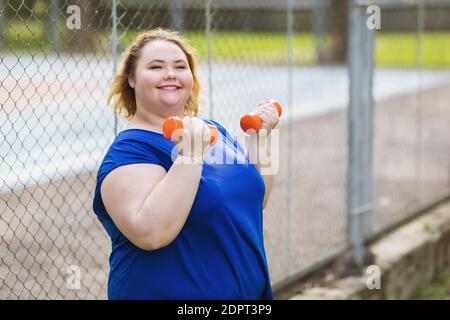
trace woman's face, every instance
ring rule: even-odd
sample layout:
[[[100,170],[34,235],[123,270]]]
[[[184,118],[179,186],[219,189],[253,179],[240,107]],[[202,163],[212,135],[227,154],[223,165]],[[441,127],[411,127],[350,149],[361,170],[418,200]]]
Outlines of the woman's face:
[[[149,108],[164,117],[175,114],[183,114],[185,105],[191,93],[193,85],[193,76],[188,63],[187,58],[183,51],[175,44],[171,42],[163,40],[156,40],[148,43],[141,49],[140,57],[137,62],[134,79],[129,79],[130,85],[135,88],[135,96],[139,104],[145,108]]]

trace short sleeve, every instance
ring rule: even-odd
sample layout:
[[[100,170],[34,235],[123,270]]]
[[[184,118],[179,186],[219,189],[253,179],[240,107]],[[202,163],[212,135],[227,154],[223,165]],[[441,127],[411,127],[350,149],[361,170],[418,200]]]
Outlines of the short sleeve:
[[[160,151],[149,143],[144,142],[136,139],[125,139],[123,140],[118,140],[111,146],[110,151],[114,162],[117,166],[116,167],[129,164],[145,163],[152,164],[162,165],[161,161],[158,155]]]
[[[118,139],[111,145],[98,171],[96,187],[95,189],[93,203],[93,209],[101,222],[103,220],[109,216],[102,200],[100,190],[102,182],[109,173],[120,166],[132,164],[139,164],[143,163],[160,165],[164,167],[161,160],[161,151],[150,143],[137,139]]]

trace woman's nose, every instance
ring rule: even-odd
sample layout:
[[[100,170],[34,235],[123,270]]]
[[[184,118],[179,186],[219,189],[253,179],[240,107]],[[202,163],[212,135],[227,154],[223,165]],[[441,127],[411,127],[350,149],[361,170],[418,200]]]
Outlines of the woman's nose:
[[[175,73],[172,69],[169,69],[166,74],[165,78],[168,79],[174,79],[176,78]]]

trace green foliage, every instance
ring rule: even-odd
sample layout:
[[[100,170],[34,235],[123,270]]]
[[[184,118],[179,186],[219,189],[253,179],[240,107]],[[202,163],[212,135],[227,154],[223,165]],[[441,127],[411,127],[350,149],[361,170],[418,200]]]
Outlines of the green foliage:
[[[439,300],[450,300],[450,269],[437,276],[439,277],[436,280],[428,284],[420,286],[416,291],[415,299]]]
[[[419,51],[417,34],[411,33],[378,33],[376,37],[375,56],[375,62],[378,67],[414,68],[422,64],[424,68],[450,68],[450,32],[441,32],[439,33],[426,33],[423,37],[423,48]],[[234,32],[214,32],[211,38],[211,48],[214,61],[222,61],[286,65],[288,61],[288,40],[285,33],[256,33]],[[17,19],[8,22],[6,33],[7,46],[14,52],[23,51],[32,54],[36,52],[47,52],[49,48],[47,37],[47,28],[43,19],[38,20],[35,16],[22,21]],[[312,33],[296,33],[293,38],[293,62],[298,65],[310,65],[315,63],[315,40]],[[200,61],[207,58],[207,36],[202,32],[187,32],[183,34],[197,51]],[[140,31],[136,30],[118,31],[120,49],[124,50],[130,44]],[[66,28],[64,19],[61,19],[58,28],[60,35],[60,43],[56,46],[60,48],[70,35],[71,31]],[[111,43],[111,30],[97,30],[96,37],[102,43]],[[107,52],[111,46],[107,46],[103,49]],[[41,4],[36,1],[36,7],[40,8]],[[329,37],[325,41],[329,43]]]

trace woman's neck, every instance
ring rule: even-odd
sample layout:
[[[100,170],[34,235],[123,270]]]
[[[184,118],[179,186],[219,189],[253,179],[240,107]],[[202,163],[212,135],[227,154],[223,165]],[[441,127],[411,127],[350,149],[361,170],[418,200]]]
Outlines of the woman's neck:
[[[141,129],[153,131],[158,133],[162,133],[162,124],[164,120],[165,119],[149,119],[151,120],[143,119],[135,114],[128,123],[126,127],[128,129]]]
[[[157,132],[162,134],[162,126],[166,117],[159,116],[155,114],[150,112],[146,112],[142,113],[142,111],[139,107],[136,109],[141,111],[141,112],[136,112],[127,125],[127,129],[137,128],[138,129],[143,129]],[[177,115],[182,118],[183,116]]]

